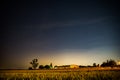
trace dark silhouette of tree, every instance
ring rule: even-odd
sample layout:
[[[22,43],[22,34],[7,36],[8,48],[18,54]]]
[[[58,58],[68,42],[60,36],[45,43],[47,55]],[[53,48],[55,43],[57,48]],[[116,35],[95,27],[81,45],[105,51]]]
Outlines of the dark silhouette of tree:
[[[117,64],[114,60],[110,59],[111,60],[107,60],[107,61],[102,63],[101,66],[102,67],[113,67],[117,65]]]
[[[114,60],[110,60],[108,64],[109,66],[113,67],[117,65],[117,64]]]
[[[33,69],[36,69],[38,65],[38,59],[33,59],[32,62],[29,63],[32,65]]]
[[[50,64],[50,68],[53,68],[53,66],[51,62]]]
[[[106,61],[105,63],[104,61],[101,65],[101,67],[106,67],[107,65]]]
[[[99,63],[97,66],[98,67],[100,67]]]
[[[50,69],[50,66],[49,65],[45,65],[44,68],[46,69]]]
[[[39,69],[44,69],[44,67],[45,66],[41,65],[40,64]]]
[[[97,66],[96,63],[93,63],[93,67],[96,67]]]

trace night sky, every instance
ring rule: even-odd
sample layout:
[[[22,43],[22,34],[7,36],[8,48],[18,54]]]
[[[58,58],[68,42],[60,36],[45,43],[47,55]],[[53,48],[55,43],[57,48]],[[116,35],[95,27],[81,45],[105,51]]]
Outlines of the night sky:
[[[45,0],[31,1],[32,0],[24,1],[7,1],[5,0],[5,1],[1,3],[2,10],[1,12],[2,22],[0,32],[1,30],[0,48],[1,46],[0,53],[0,69],[27,69],[30,65],[29,63],[32,59],[37,58],[39,59],[39,64],[44,64],[42,65],[53,63],[53,65],[73,64],[84,65],[92,65],[95,61],[95,63],[100,64],[108,59],[120,60],[120,56],[119,52],[120,46],[119,40],[120,41],[119,33],[120,29],[120,25],[119,20],[120,22],[120,16],[119,18],[120,11],[118,7],[119,3],[117,0],[101,0],[95,1],[97,0],[91,1],[87,0],[79,1],[68,1],[54,0],[56,1],[48,0],[50,1]]]

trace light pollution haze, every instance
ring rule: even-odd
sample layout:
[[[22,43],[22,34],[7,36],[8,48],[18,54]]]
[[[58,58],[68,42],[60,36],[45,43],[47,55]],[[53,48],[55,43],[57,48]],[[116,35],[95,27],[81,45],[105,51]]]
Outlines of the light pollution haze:
[[[119,17],[118,2],[116,1],[112,1],[112,0],[108,2],[107,0],[101,1],[77,1],[79,2],[71,1],[66,2],[64,1],[50,1],[44,0],[46,1],[24,1],[19,2],[11,1],[7,2],[7,1],[2,3],[2,24],[1,33],[2,33],[0,42],[1,46],[1,50],[0,63],[0,69],[26,69],[30,66],[32,66],[28,63],[33,59],[36,58],[39,60],[39,64],[45,65],[48,64],[53,63],[53,65],[67,65],[71,64],[84,65],[91,65],[94,63],[100,64],[108,59],[120,60],[120,56],[119,51],[120,47],[119,40],[120,42],[119,31],[120,30],[119,23],[120,19]]]

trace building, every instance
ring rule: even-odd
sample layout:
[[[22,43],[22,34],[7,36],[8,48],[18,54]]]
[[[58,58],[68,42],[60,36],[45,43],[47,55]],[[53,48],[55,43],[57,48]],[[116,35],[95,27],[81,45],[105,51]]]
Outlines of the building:
[[[68,69],[79,68],[79,66],[74,64],[70,65],[68,65],[56,66],[53,68],[58,69]]]
[[[70,68],[79,68],[79,66],[74,64],[70,65]]]
[[[120,59],[118,62],[117,60],[117,65],[120,65]]]

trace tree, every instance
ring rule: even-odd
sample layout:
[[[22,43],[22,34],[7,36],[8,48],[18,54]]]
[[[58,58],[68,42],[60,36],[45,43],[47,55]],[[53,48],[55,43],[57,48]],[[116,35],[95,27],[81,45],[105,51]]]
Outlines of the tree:
[[[117,65],[117,64],[114,60],[110,59],[111,60],[107,60],[107,61],[102,63],[101,66],[104,67],[113,67]]]
[[[103,62],[101,65],[101,67],[103,67],[107,66],[106,62]]]
[[[50,64],[50,68],[53,68],[53,66],[51,62]]]
[[[44,69],[44,67],[45,66],[41,65],[40,64],[39,69]]]
[[[99,63],[97,66],[98,67],[100,67]]]
[[[32,65],[33,69],[36,69],[38,65],[38,59],[33,59],[32,62],[29,63]]]
[[[96,67],[97,66],[96,63],[93,63],[93,67]]]
[[[109,66],[113,67],[117,65],[117,63],[115,61],[111,59],[108,64]]]
[[[46,69],[50,69],[50,66],[49,65],[45,65],[44,69],[45,68]]]

